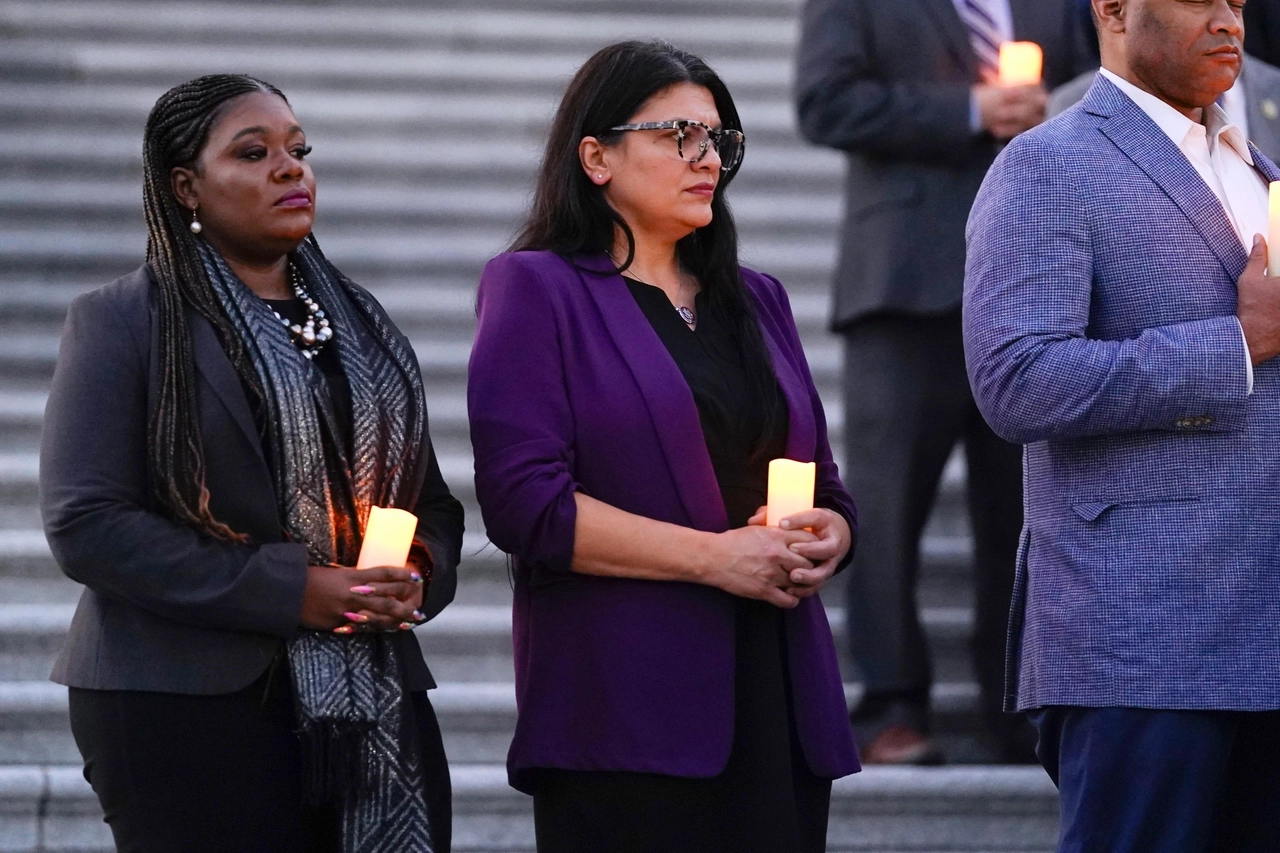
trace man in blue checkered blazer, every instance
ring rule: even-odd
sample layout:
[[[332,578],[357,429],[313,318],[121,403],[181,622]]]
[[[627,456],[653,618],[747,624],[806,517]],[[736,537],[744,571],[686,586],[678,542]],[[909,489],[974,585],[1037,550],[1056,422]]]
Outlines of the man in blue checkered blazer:
[[[1039,755],[1062,793],[1061,851],[1234,851],[1280,850],[1280,358],[1280,278],[1264,277],[1267,181],[1280,180],[1280,170],[1245,140],[1215,103],[1240,72],[1241,5],[1231,0],[1092,0],[1102,45],[1103,70],[1083,103],[1013,141],[992,166],[969,221],[964,323],[969,375],[978,405],[996,433],[1025,446],[1025,519],[1010,629],[1009,710],[1028,711],[1040,734]]]

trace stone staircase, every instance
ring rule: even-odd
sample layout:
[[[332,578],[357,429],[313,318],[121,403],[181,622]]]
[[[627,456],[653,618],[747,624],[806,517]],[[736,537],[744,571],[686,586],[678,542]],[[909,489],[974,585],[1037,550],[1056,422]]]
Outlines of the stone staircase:
[[[738,101],[751,145],[730,197],[742,231],[745,260],[787,283],[838,446],[841,434],[837,342],[825,332],[827,289],[841,208],[839,156],[806,146],[795,133],[789,95],[797,0],[487,0],[419,3],[281,0],[235,5],[153,0],[0,2],[0,851],[106,851],[112,847],[67,728],[65,690],[45,680],[79,592],[51,560],[37,513],[37,452],[43,407],[66,306],[75,295],[127,272],[142,262],[145,240],[140,207],[141,128],[150,105],[165,88],[204,72],[237,70],[267,78],[287,92],[315,147],[320,243],[343,270],[372,289],[413,340],[427,384],[432,430],[446,479],[468,508],[468,533],[457,602],[418,634],[441,688],[433,694],[453,763],[457,851],[532,851],[531,801],[506,787],[502,763],[514,718],[510,639],[510,591],[504,558],[486,541],[474,498],[464,396],[465,366],[474,327],[474,286],[481,264],[508,243],[526,204],[548,117],[573,70],[598,46],[626,37],[663,37],[704,55],[721,71]],[[951,464],[926,540],[922,604],[935,656],[940,733],[954,763],[946,768],[872,770],[837,783],[829,838],[831,851],[1041,851],[1053,848],[1057,824],[1056,792],[1039,768],[991,766],[975,731],[975,693],[966,652],[972,617],[967,581],[970,544],[963,512],[963,465]],[[842,587],[825,595],[843,653]],[[856,671],[847,666],[847,694],[857,699]]]

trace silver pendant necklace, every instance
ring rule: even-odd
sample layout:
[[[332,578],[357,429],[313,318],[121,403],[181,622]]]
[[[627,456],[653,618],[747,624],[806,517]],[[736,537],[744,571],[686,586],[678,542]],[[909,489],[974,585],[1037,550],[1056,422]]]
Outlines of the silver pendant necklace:
[[[696,314],[693,308],[680,305],[675,306],[678,314],[685,323],[691,327],[696,326]],[[628,275],[619,269],[619,274],[644,284],[650,284],[638,278],[633,275]],[[618,266],[617,261],[613,258],[612,253],[606,250],[606,254],[617,269]]]

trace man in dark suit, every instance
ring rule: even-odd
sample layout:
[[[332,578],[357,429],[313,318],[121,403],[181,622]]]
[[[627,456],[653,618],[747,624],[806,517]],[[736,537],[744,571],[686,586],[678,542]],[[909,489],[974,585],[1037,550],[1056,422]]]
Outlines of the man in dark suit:
[[[848,612],[852,651],[863,672],[866,694],[852,716],[870,763],[922,763],[941,758],[928,734],[931,666],[915,600],[920,538],[947,458],[958,439],[964,442],[969,469],[969,504],[974,537],[976,608],[973,665],[983,693],[983,710],[1006,760],[1030,760],[1030,729],[1000,713],[1006,625],[1021,518],[1020,449],[995,437],[973,404],[964,369],[960,309],[964,269],[964,227],[972,201],[1002,142],[1042,122],[1047,94],[1044,86],[1002,87],[994,83],[1000,43],[1010,40],[1034,40],[1045,50],[1044,83],[1053,88],[1091,67],[1075,0],[809,0],[804,7],[796,84],[800,127],[809,140],[847,152],[846,214],[835,281],[834,328],[845,336],[846,480],[859,501],[863,530],[850,579]]]
[[[1247,53],[1274,65],[1280,65],[1280,0],[1248,0],[1244,10],[1245,36],[1245,49]]]

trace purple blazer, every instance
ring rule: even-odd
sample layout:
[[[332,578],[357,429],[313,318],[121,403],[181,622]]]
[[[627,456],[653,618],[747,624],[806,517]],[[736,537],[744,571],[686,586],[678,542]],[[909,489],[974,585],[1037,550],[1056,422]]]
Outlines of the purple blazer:
[[[518,720],[508,759],[509,780],[517,789],[530,790],[529,769],[621,770],[710,778],[727,766],[734,726],[734,598],[721,590],[697,584],[594,577],[571,572],[578,491],[635,514],[707,531],[724,531],[728,523],[691,390],[621,278],[613,270],[605,256],[569,260],[546,251],[502,254],[487,264],[479,284],[477,334],[469,365],[468,398],[478,498],[490,540],[515,558],[514,641]],[[831,630],[817,595],[785,614],[789,666],[800,744],[812,772],[833,779],[859,771]],[[817,504],[841,513],[856,531],[856,511],[832,460],[823,414],[783,287],[771,277],[743,269],[790,413],[787,457],[817,463]]]

